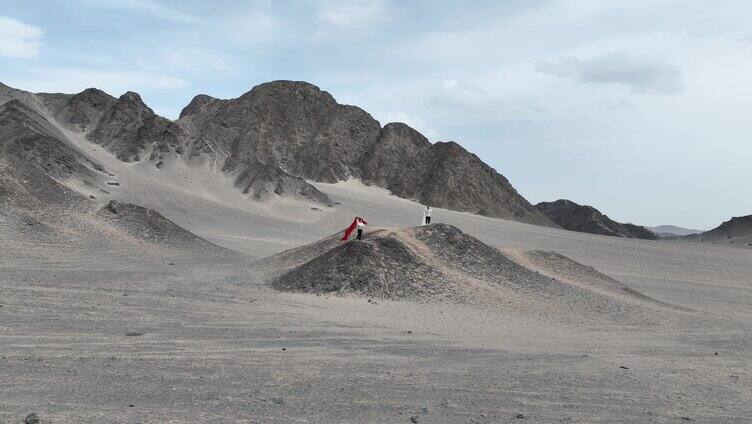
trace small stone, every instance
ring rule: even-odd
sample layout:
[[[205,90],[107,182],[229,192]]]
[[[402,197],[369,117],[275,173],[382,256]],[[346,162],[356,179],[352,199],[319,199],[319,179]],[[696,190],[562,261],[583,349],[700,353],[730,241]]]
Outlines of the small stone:
[[[282,351],[286,351],[287,349],[283,347],[282,350]]]
[[[276,397],[271,399],[273,403],[277,404],[278,405],[283,405],[285,404],[285,400],[283,398],[279,397]]]
[[[519,412],[516,416],[517,419],[523,419],[525,418],[524,414],[520,413]]]
[[[620,366],[621,370],[622,369],[628,370],[629,368],[625,366]]]
[[[718,356],[719,355],[717,351],[713,353],[715,354],[713,355]]]
[[[411,422],[414,423],[418,423],[419,419],[417,416],[411,416],[410,419]]]
[[[39,419],[37,414],[35,413],[31,413],[26,416],[24,423],[27,424],[37,424],[39,423]]]
[[[144,333],[136,332],[128,332],[127,331],[126,336],[131,337],[139,337],[144,335]]]
[[[426,414],[429,412],[429,408],[427,406],[420,408],[421,413]]]
[[[134,404],[129,404],[128,406],[129,408],[133,408],[134,406]]]

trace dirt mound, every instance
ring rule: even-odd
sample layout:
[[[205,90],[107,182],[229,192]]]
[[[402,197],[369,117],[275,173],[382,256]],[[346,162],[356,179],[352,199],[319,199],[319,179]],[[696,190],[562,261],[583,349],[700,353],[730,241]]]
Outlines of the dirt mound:
[[[333,236],[311,245],[278,254],[262,262],[282,273],[271,280],[272,287],[286,291],[313,293],[352,294],[378,298],[435,301],[443,300],[502,305],[507,308],[543,313],[569,313],[607,315],[614,317],[628,316],[641,307],[664,307],[668,306],[632,290],[613,279],[561,255],[552,252],[530,251],[500,251],[450,225],[434,224],[398,230],[381,229],[368,233],[363,239],[341,243]]]
[[[96,215],[112,228],[134,238],[152,243],[156,243],[163,246],[192,249],[200,249],[221,252],[226,250],[203,239],[174,223],[156,211],[128,203],[121,203],[113,200],[99,210]]]

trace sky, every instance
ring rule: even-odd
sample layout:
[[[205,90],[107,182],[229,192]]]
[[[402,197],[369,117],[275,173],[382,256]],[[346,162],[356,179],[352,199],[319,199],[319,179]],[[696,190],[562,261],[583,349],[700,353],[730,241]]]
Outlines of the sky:
[[[0,0],[0,82],[33,92],[78,92],[93,86],[117,96],[131,89],[159,114],[172,119],[199,92],[222,98],[236,98],[259,83],[277,79],[306,80],[331,93],[341,103],[360,106],[384,124],[397,120],[413,126],[433,141],[457,141],[506,176],[521,194],[534,203],[564,198],[594,206],[616,220],[644,225],[670,224],[707,230],[734,216],[752,215],[752,2],[745,0],[542,0],[538,1],[334,0],[267,1],[169,0]]]

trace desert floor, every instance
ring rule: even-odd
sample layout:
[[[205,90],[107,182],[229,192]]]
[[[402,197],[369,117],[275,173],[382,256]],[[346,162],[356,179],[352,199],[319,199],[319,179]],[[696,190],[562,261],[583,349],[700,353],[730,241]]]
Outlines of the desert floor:
[[[115,422],[119,423],[204,422],[543,423],[622,423],[663,422],[749,423],[752,416],[752,249],[684,242],[630,240],[588,235],[435,209],[434,221],[450,223],[494,246],[554,250],[592,267],[647,295],[689,310],[658,311],[648,323],[566,319],[537,310],[527,314],[487,305],[392,301],[275,292],[266,285],[267,273],[255,261],[266,256],[317,240],[343,229],[356,213],[367,218],[371,227],[401,227],[419,224],[421,206],[355,182],[316,185],[340,203],[332,209],[295,203],[237,204],[226,194],[208,195],[199,188],[175,185],[139,190],[133,174],[120,173],[122,188],[112,196],[158,210],[178,224],[211,241],[244,254],[215,256],[138,247],[109,250],[87,246],[86,239],[72,244],[33,243],[10,234],[0,234],[0,422],[20,422],[34,411],[44,423]]]

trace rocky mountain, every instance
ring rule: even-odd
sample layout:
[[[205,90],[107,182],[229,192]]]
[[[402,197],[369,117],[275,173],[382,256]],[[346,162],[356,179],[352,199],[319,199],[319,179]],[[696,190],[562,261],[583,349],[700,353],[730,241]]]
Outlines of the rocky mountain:
[[[654,233],[659,237],[664,238],[676,237],[688,235],[693,234],[698,234],[704,231],[701,230],[689,229],[676,226],[672,225],[662,225],[654,227],[645,227]]]
[[[275,81],[259,85],[238,98],[225,100],[199,94],[182,111],[177,121],[171,121],[154,113],[136,93],[128,92],[116,99],[97,89],[88,89],[76,95],[28,93],[5,86],[0,87],[0,103],[16,99],[47,120],[82,135],[89,141],[105,148],[121,161],[147,163],[157,168],[187,165],[207,173],[218,173],[229,178],[240,193],[262,200],[278,196],[293,197],[328,205],[334,203],[308,181],[332,183],[353,178],[389,189],[395,195],[439,207],[540,225],[557,226],[553,222],[524,199],[504,177],[457,143],[443,142],[432,144],[418,132],[404,124],[392,123],[383,127],[368,113],[357,107],[339,104],[330,94],[306,82]]]
[[[539,210],[563,228],[574,231],[611,236],[630,238],[649,239],[657,239],[656,235],[644,227],[626,223],[618,223],[591,206],[578,204],[569,200],[560,199],[553,202],[542,202],[535,205]]]

